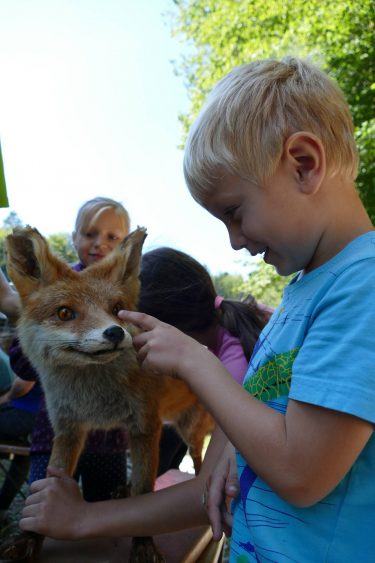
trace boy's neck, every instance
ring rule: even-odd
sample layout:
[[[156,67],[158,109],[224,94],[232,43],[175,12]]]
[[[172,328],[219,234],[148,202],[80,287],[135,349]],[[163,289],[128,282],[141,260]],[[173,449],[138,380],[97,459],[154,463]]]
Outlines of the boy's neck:
[[[316,260],[303,272],[306,273],[314,269],[325,263],[338,253],[353,240],[362,235],[375,229],[366,211],[355,187],[352,183],[344,183],[336,179],[336,181],[331,182],[326,187],[326,195],[324,203],[325,207],[326,227],[322,234],[319,251],[316,256]]]

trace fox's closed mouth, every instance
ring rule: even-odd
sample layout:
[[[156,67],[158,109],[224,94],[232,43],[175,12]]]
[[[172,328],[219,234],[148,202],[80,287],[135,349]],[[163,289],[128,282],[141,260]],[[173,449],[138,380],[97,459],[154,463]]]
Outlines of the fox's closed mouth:
[[[123,349],[117,348],[107,349],[103,350],[91,351],[91,352],[78,349],[76,348],[70,347],[66,350],[70,351],[88,356],[101,356],[110,355],[116,352],[121,352],[122,350]]]

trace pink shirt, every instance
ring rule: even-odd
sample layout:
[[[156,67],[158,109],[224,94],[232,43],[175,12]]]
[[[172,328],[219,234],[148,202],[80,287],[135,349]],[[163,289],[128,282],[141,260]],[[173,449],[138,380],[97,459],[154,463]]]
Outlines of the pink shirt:
[[[227,330],[220,326],[219,333],[219,343],[217,348],[211,350],[218,358],[236,381],[242,385],[242,383],[248,367],[248,362],[244,354],[242,346],[239,339],[231,335]]]

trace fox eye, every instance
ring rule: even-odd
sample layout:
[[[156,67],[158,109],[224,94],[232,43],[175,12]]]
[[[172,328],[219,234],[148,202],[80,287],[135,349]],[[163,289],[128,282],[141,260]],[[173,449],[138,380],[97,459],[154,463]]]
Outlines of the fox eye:
[[[118,316],[118,312],[124,308],[124,307],[120,305],[122,304],[119,304],[119,303],[115,305],[112,310],[113,315],[117,317]]]
[[[58,318],[62,321],[67,321],[71,320],[75,318],[75,313],[71,308],[64,306],[62,307],[61,307],[57,310],[57,314]]]

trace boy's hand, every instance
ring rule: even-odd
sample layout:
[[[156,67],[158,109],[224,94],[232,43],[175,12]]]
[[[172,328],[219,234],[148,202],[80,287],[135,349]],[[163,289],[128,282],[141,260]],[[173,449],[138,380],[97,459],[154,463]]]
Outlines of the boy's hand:
[[[205,496],[205,504],[209,519],[211,524],[214,540],[219,541],[223,533],[228,537],[231,535],[232,523],[232,514],[230,508],[230,501],[239,495],[239,487],[234,450],[232,444],[228,443],[221,457],[214,470],[207,480]]]
[[[162,322],[151,316],[142,313],[122,310],[118,314],[119,318],[135,325],[142,331],[133,338],[133,344],[136,351],[139,362],[145,368],[157,373],[161,373],[172,376],[178,376],[181,372],[182,360],[190,358],[196,358],[198,350],[204,350],[204,347],[195,340],[172,326]]]
[[[36,481],[30,486],[31,494],[26,500],[19,525],[20,529],[24,531],[33,531],[57,539],[74,539],[79,537],[79,531],[80,523],[84,521],[87,502],[83,500],[77,482],[62,470],[57,468],[49,467],[48,472],[49,477],[45,479]]]

